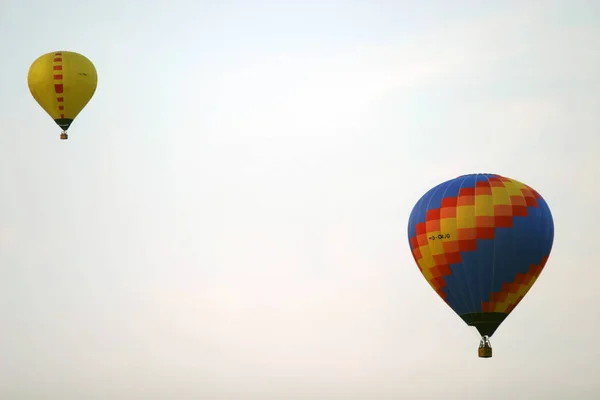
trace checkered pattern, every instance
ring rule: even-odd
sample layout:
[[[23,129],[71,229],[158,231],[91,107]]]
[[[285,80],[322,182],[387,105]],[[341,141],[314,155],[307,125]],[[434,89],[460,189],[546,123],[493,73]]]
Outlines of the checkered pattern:
[[[527,273],[525,274],[518,273],[515,279],[512,283],[503,283],[501,292],[495,292],[491,294],[490,301],[482,303],[482,312],[503,312],[508,314],[516,307],[533,285],[542,271],[549,257],[544,257],[539,265],[532,265]]]
[[[512,228],[514,217],[527,217],[531,207],[538,208],[540,196],[535,190],[520,182],[497,175],[487,175],[487,179],[475,182],[474,187],[463,187],[458,192],[458,196],[443,197],[439,208],[427,209],[425,220],[417,222],[415,226],[416,234],[409,238],[413,256],[426,280],[443,299],[447,302],[446,277],[452,274],[451,266],[462,262],[464,253],[477,251],[479,240],[494,240],[498,228]],[[492,294],[489,302],[481,302],[482,312],[510,312],[518,303],[531,287],[547,261],[547,256],[537,265],[531,265],[527,274],[517,274],[513,283],[505,283],[500,292]]]

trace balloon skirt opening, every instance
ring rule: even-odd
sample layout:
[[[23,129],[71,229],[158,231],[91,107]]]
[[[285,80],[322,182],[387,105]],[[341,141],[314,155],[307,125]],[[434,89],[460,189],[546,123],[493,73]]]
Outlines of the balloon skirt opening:
[[[473,313],[463,314],[459,316],[467,323],[467,325],[475,327],[483,338],[483,336],[491,337],[500,325],[505,319],[508,315],[507,313],[493,312],[486,312],[484,313]]]

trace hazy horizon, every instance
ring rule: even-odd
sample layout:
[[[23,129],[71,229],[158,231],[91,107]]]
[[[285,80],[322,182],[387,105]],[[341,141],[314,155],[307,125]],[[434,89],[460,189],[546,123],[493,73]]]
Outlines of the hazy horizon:
[[[5,123],[0,142],[0,394],[2,400],[181,399],[528,399],[594,399],[600,396],[600,350],[595,329],[600,325],[599,296],[594,290],[600,261],[596,238],[600,190],[593,187],[600,151],[600,3],[582,0],[514,1],[382,1],[237,1],[59,2],[4,0],[0,6],[0,42],[6,54],[2,66],[0,114]],[[533,288],[491,339],[495,356],[487,361],[477,358],[478,336],[430,288],[411,257],[406,230],[411,207],[429,188],[447,179],[473,172],[497,173],[529,184],[546,199],[554,216],[555,240],[549,262]],[[98,92],[70,128],[68,141],[59,140],[60,130],[31,97],[26,84],[27,69],[39,55],[56,50],[78,51],[92,60],[98,71]]]

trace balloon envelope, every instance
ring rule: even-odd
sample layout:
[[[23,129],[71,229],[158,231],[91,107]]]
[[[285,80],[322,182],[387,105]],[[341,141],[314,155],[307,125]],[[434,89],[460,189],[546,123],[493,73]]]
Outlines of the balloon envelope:
[[[410,216],[408,228],[409,244],[414,258],[426,280],[446,303],[469,325],[476,327],[482,336],[491,336],[502,322],[528,292],[542,271],[550,254],[554,236],[554,225],[550,210],[544,199],[532,188],[518,181],[493,174],[470,174],[446,181],[429,190],[416,204]]]
[[[31,64],[28,74],[28,84],[31,94],[38,103],[65,132],[73,121],[91,99],[95,92],[97,84],[97,72],[91,61],[81,54],[67,51],[59,51],[42,55]]]

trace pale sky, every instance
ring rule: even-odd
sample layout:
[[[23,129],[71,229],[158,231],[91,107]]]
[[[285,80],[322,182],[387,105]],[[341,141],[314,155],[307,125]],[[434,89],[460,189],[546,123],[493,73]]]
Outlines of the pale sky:
[[[2,400],[341,399],[596,399],[600,396],[599,217],[600,191],[596,182],[600,151],[600,2],[591,0],[483,1],[295,1],[81,1],[1,0],[0,9],[1,80],[0,117],[4,122],[0,146],[0,394]],[[442,181],[473,172],[497,173],[527,183],[542,194],[553,212],[556,232],[552,255],[538,282],[493,337],[494,358],[477,358],[478,336],[430,288],[411,257],[406,230],[411,208],[425,191]],[[59,140],[60,130],[31,97],[25,80],[29,66],[39,55],[60,49],[81,52],[95,63],[100,81],[95,96],[71,126],[68,142]]]

